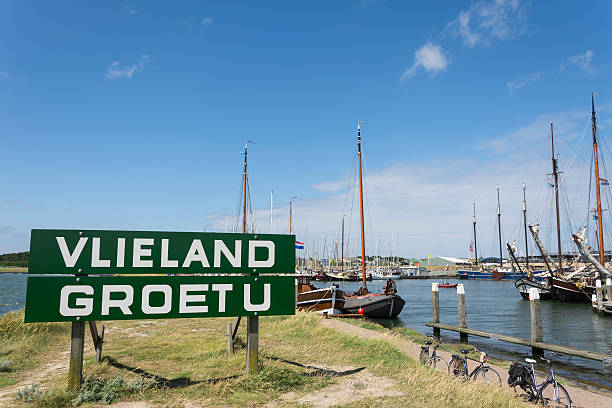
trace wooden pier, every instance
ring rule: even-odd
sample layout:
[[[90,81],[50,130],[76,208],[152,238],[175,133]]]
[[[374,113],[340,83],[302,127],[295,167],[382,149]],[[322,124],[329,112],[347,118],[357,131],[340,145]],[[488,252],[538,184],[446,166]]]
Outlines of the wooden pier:
[[[432,304],[433,318],[434,322],[427,322],[426,326],[434,328],[434,335],[439,335],[441,329],[460,333],[461,342],[467,342],[468,335],[471,335],[490,339],[494,341],[501,341],[531,347],[533,356],[542,356],[544,350],[603,362],[606,367],[612,367],[612,355],[606,354],[543,342],[543,330],[539,294],[536,288],[530,289],[531,327],[531,339],[526,339],[500,334],[467,328],[467,321],[465,295],[465,291],[462,284],[458,285],[458,291],[459,320],[462,327],[439,323],[439,300],[437,284],[435,282],[432,286]]]

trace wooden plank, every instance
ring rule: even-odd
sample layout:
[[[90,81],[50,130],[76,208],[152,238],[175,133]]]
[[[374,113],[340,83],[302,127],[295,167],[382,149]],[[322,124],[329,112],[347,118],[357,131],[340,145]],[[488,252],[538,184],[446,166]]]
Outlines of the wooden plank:
[[[247,319],[247,340],[246,371],[247,375],[253,375],[257,374],[259,369],[258,362],[258,343],[259,323],[258,316],[248,316]]]
[[[97,347],[96,348],[96,363],[100,363],[101,361],[101,356],[104,339],[105,326],[103,324],[102,326],[100,335],[98,338],[99,342]]]
[[[83,358],[85,327],[85,322],[81,321],[72,322],[71,334],[70,355],[68,378],[68,387],[71,389],[75,389],[81,386],[82,382]]]
[[[234,353],[233,345],[233,341],[232,332],[233,332],[232,327],[232,323],[227,323],[227,340],[228,354],[230,355]]]
[[[490,338],[494,336],[497,340],[525,346],[534,347],[560,353],[604,362],[612,360],[612,355],[577,349],[570,347],[564,346],[541,342],[537,342],[533,343],[526,339],[498,334],[472,329],[462,328],[455,326],[429,322],[425,324],[428,327],[436,327],[445,330],[454,331],[459,333],[463,332],[470,335],[474,335],[479,337]]]

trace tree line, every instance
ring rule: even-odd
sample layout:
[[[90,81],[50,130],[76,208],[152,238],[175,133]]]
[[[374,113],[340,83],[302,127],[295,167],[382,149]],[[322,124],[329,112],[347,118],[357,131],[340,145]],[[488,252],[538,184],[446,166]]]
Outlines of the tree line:
[[[28,267],[29,252],[20,252],[18,253],[9,253],[0,255],[0,267]]]

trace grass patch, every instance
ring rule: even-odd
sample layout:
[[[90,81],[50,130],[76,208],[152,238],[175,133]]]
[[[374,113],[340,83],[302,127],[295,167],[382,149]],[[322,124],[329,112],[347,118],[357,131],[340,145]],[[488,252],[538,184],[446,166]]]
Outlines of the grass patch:
[[[367,368],[374,375],[395,380],[394,397],[367,398],[350,404],[358,407],[403,406],[442,407],[526,407],[508,391],[475,384],[465,384],[417,363],[397,349],[391,342],[384,339],[366,339],[340,333],[320,325],[320,317],[312,313],[299,312],[294,316],[260,317],[260,372],[252,377],[244,375],[246,354],[242,342],[238,341],[235,355],[226,355],[226,325],[232,319],[180,319],[151,321],[124,321],[106,322],[105,342],[102,365],[91,362],[92,351],[86,353],[85,377],[89,378],[79,393],[65,392],[66,374],[55,375],[46,383],[50,388],[33,402],[19,402],[25,406],[53,407],[97,404],[120,400],[143,400],[163,406],[177,407],[187,400],[197,406],[221,406],[254,407],[271,403],[275,406],[296,406],[299,398],[350,377],[356,369]],[[68,339],[68,334],[60,329],[50,337]],[[368,384],[350,385],[357,390]],[[244,323],[238,332],[244,334]]]
[[[69,344],[70,323],[24,323],[24,310],[19,310],[0,316],[0,387],[4,387],[16,382],[23,372],[40,366],[47,358],[51,357],[53,351],[57,351],[61,345]]]

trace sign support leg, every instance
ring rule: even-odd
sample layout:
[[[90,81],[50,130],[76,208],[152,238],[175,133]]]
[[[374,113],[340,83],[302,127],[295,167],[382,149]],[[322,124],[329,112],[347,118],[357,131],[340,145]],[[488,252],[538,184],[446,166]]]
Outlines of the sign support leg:
[[[85,326],[85,322],[77,321],[72,323],[70,354],[68,386],[72,389],[80,387],[82,383],[83,357]]]
[[[105,326],[103,325],[100,333],[98,333],[96,324],[93,320],[88,322],[92,338],[94,347],[96,351],[96,363],[101,363],[101,358],[102,348],[104,340],[104,332]]]
[[[235,318],[235,321],[233,326],[232,339],[233,339],[236,337],[237,333],[241,320],[241,316],[239,316]]]
[[[247,375],[253,375],[258,373],[258,339],[259,325],[258,316],[248,316],[247,319],[247,352],[246,369]]]

